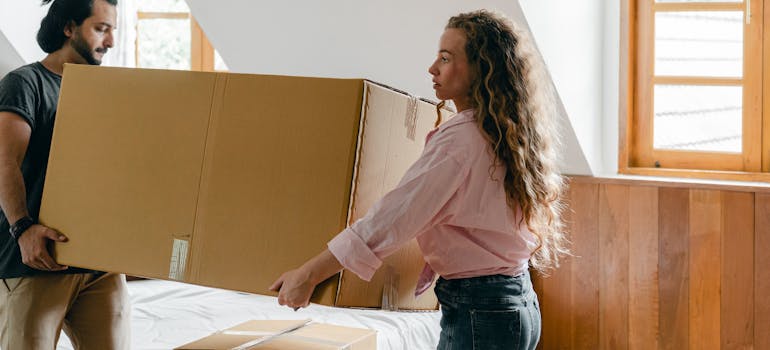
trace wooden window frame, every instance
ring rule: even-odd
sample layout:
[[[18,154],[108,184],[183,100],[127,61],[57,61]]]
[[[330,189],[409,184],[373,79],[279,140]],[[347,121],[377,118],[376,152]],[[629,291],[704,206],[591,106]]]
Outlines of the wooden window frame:
[[[191,53],[190,62],[191,64],[190,71],[215,71],[215,50],[198,23],[189,12],[155,12],[137,11],[137,20],[156,19],[177,19],[181,20],[190,19],[191,43]],[[137,34],[135,49],[136,47],[136,66],[139,67],[139,39]]]
[[[657,3],[653,0],[621,0],[620,56],[619,145],[619,173],[626,174],[750,181],[770,181],[770,103],[763,103],[770,100],[770,62],[763,67],[763,57],[770,57],[770,6],[763,6],[764,0],[750,0],[751,23],[744,26],[744,78],[711,78],[654,76],[652,72],[654,59],[653,10],[698,11],[745,10],[747,3]],[[670,83],[725,86],[732,85],[743,86],[743,153],[737,154],[653,149],[652,125],[653,115],[652,90],[655,83]]]

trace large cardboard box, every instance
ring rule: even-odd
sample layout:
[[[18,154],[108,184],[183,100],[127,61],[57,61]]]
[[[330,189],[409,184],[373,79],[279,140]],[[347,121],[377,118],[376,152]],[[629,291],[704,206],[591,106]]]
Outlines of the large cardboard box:
[[[267,350],[287,350],[292,349],[315,350],[376,350],[377,344],[375,331],[367,329],[352,328],[320,323],[311,323],[307,320],[270,321],[252,320],[213,334],[182,346],[176,350],[238,350],[242,349]]]
[[[274,295],[267,288],[284,271],[296,267],[320,251],[333,236],[365,213],[374,201],[391,189],[421,152],[425,136],[437,119],[434,105],[362,79],[337,79],[113,68],[67,65],[65,69],[40,217],[41,222],[68,235],[70,242],[55,245],[56,258],[61,264],[262,294]],[[387,308],[434,310],[438,304],[432,292],[415,299],[412,292],[424,261],[414,240],[387,260],[369,284],[347,271],[328,280],[318,288],[312,300],[320,304],[356,307],[381,307],[385,290]]]

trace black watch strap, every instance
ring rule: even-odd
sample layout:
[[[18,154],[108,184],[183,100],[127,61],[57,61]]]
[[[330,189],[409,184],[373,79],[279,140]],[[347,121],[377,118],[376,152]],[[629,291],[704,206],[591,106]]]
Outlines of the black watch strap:
[[[11,235],[17,242],[21,234],[34,224],[34,219],[26,215],[17,221],[10,227],[9,231]]]

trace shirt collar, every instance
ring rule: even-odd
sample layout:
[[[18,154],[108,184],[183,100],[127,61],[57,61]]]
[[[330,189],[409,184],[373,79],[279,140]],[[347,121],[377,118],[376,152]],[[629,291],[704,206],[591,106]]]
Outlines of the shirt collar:
[[[457,125],[471,122],[475,122],[474,111],[473,109],[468,109],[463,111],[456,114],[448,120],[439,126],[438,130],[440,131],[453,126]]]
[[[437,133],[446,129],[453,126],[462,124],[466,123],[475,122],[475,119],[473,110],[469,109],[456,114],[448,120],[440,125],[439,127],[432,130],[426,135],[426,143]]]

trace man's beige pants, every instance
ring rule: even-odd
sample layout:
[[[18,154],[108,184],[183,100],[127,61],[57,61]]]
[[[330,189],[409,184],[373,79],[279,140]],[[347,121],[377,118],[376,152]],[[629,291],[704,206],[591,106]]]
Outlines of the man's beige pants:
[[[88,350],[130,349],[130,304],[124,275],[110,273],[99,275],[89,274],[56,274],[6,279],[0,279],[0,350],[21,350],[54,349],[62,329],[68,335],[75,349]]]

